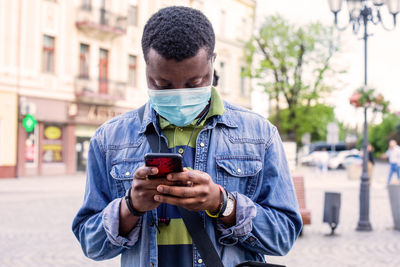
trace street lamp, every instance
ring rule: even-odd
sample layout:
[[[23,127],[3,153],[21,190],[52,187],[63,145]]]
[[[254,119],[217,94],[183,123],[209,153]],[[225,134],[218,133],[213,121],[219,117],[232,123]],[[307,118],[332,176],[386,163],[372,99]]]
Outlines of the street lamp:
[[[338,18],[337,16],[342,7],[343,0],[328,0],[330,8],[334,15],[334,22],[337,29],[344,30],[350,25],[352,26],[352,30],[355,35],[358,35],[361,26],[364,26],[364,32],[362,38],[364,41],[364,90],[367,91],[367,40],[369,36],[367,27],[370,22],[375,25],[381,24],[385,30],[390,30],[396,28],[396,16],[399,12],[400,8],[400,0],[346,0],[349,17],[348,24],[343,27],[338,26]],[[365,105],[364,110],[364,118],[363,141],[362,148],[364,152],[363,157],[362,171],[360,189],[360,207],[358,224],[356,230],[361,231],[371,231],[372,227],[369,218],[369,189],[368,160],[367,145],[368,141],[367,136],[367,131],[368,127],[367,122],[367,108]],[[385,4],[393,17],[393,24],[392,28],[388,28],[383,22],[382,18],[381,9]]]

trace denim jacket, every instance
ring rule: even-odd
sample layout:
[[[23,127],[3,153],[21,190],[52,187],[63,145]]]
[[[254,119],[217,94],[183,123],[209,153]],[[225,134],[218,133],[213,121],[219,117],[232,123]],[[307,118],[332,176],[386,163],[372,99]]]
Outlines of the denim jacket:
[[[225,266],[234,266],[241,262],[249,260],[264,261],[264,255],[284,255],[289,251],[300,233],[302,223],[294,190],[281,140],[276,128],[260,116],[240,107],[224,102],[225,112],[222,116],[212,117],[208,123],[199,134],[196,143],[196,151],[194,168],[208,173],[214,181],[232,193],[236,200],[236,224],[228,228],[218,221],[209,217],[201,212],[205,227]],[[111,120],[102,125],[91,139],[88,157],[87,179],[83,204],[73,222],[73,231],[79,241],[86,256],[95,260],[109,259],[121,254],[121,265],[142,267],[157,266],[157,209],[148,212],[142,216],[133,230],[125,237],[119,236],[119,206],[127,189],[131,186],[135,170],[144,164],[144,154],[151,152],[145,134],[146,127],[151,123],[160,134],[157,115],[147,102],[142,123],[138,117],[137,110],[130,111]],[[198,250],[193,246],[193,266],[205,266]],[[160,137],[166,139],[162,132]]]

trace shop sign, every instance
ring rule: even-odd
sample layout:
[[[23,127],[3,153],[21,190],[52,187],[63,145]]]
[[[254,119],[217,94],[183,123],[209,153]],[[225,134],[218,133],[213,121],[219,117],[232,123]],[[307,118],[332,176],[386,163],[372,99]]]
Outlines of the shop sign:
[[[88,118],[87,116],[88,121],[97,122],[104,122],[110,119],[123,113],[123,112],[116,111],[112,109],[106,107],[98,106],[92,105],[94,106],[91,106],[88,113]]]
[[[60,144],[46,144],[42,146],[43,152],[43,161],[46,162],[62,162],[62,145]]]
[[[60,138],[62,133],[60,128],[55,126],[47,126],[44,133],[46,139],[52,140],[56,140]]]
[[[27,132],[32,132],[36,125],[37,125],[37,121],[33,115],[29,114],[27,114],[23,120],[22,122],[22,126],[24,127]]]
[[[63,161],[62,154],[63,149],[62,130],[62,126],[54,125],[45,125],[44,130],[44,135],[42,148],[43,154],[43,162],[49,163],[54,162],[61,162]]]

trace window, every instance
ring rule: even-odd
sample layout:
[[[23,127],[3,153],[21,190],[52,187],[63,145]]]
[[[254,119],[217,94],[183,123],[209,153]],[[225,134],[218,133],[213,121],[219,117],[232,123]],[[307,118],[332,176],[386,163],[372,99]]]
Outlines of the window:
[[[89,45],[84,44],[80,44],[80,48],[79,67],[79,77],[83,79],[88,79],[89,77]]]
[[[54,37],[48,36],[49,35],[44,35],[43,42],[42,65],[42,71],[45,72],[50,73],[54,73],[54,66],[55,46],[55,42]]]
[[[128,11],[128,21],[129,25],[136,26],[138,25],[138,10],[137,6],[131,5],[130,4]]]
[[[99,93],[102,94],[107,94],[108,92],[108,50],[102,49],[100,49],[99,66]]]
[[[51,163],[62,162],[63,160],[62,154],[63,144],[63,130],[62,126],[58,125],[46,124],[44,128],[44,135],[42,147],[43,155],[43,162],[47,163]]]
[[[38,162],[38,126],[36,126],[33,130],[32,132],[28,132],[26,133],[25,144],[25,150],[24,148],[25,154],[25,162],[27,165],[27,167],[36,167]]]
[[[134,87],[136,87],[136,65],[137,57],[133,55],[129,55],[128,73],[128,82],[129,86]]]
[[[82,0],[82,2],[81,9],[84,10],[91,11],[92,6],[91,5],[91,0]]]

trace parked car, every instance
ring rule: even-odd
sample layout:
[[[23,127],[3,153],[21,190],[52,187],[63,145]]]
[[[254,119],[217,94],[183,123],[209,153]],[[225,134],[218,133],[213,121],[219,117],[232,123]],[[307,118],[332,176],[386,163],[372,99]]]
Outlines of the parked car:
[[[332,169],[336,169],[345,168],[345,167],[354,163],[358,163],[361,160],[360,151],[356,149],[351,149],[353,150],[346,150],[338,152],[330,158],[329,162],[328,163],[328,168]]]
[[[319,151],[326,150],[329,154],[330,158],[335,156],[338,152],[343,151],[347,151],[353,148],[354,148],[353,144],[338,143],[333,145],[334,144],[329,144],[326,142],[320,141],[322,142],[316,142],[308,145],[304,145],[299,151],[299,162],[303,165],[311,166],[315,165],[318,161],[318,157]]]

